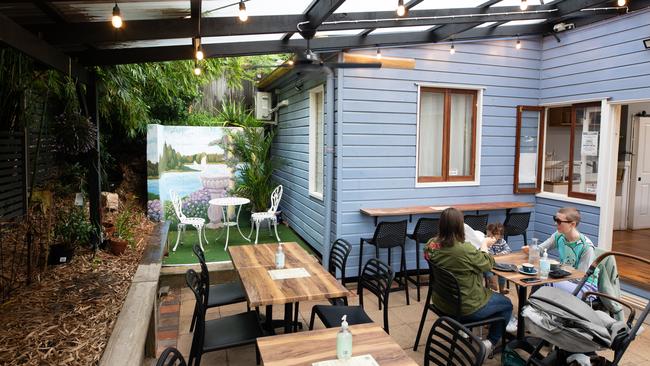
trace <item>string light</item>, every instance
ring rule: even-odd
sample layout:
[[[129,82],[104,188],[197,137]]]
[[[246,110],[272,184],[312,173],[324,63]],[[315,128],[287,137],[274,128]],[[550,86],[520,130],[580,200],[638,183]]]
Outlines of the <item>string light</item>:
[[[243,0],[240,0],[239,5],[239,18],[242,22],[246,22],[248,18],[248,14],[247,13],[245,4]]]
[[[518,39],[517,38],[516,45],[516,49],[518,50],[522,48],[522,44],[520,40]]]
[[[202,71],[202,70],[199,65],[197,61],[195,61],[195,66],[193,71],[196,76],[197,76],[201,75]]]
[[[398,16],[402,17],[403,16],[406,14],[406,9],[404,5],[403,0],[398,0],[398,6],[396,11]]]
[[[456,50],[455,52],[455,49],[453,42],[450,47],[450,50],[449,51],[451,55],[455,54]]]
[[[626,0],[618,0],[617,3],[618,6],[625,6],[626,4]]]
[[[524,11],[528,8],[528,5],[527,0],[521,0],[520,7],[521,10]]]
[[[123,22],[120,9],[116,1],[114,8],[113,7],[112,17],[111,21],[114,28],[118,29],[122,27],[123,23]]]
[[[194,39],[195,43],[195,50],[196,48],[195,56],[196,60],[200,61],[204,59],[204,54],[202,50],[201,41],[201,39],[197,37],[197,38]]]
[[[376,57],[377,59],[381,59],[382,57],[381,52],[382,51],[378,48],[376,52]]]

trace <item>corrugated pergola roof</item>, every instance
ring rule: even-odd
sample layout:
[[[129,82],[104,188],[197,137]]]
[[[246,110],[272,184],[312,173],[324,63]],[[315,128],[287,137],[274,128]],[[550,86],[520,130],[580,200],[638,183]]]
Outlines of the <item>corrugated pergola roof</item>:
[[[125,0],[117,1],[124,18],[124,28],[116,30],[111,26],[110,19],[115,1],[99,0],[81,1],[59,0],[11,0],[0,4],[0,40],[56,68],[67,70],[84,66],[189,59],[193,58],[192,38],[201,37],[205,57],[219,57],[292,52],[306,47],[305,38],[315,34],[309,47],[316,52],[337,51],[350,48],[380,47],[493,38],[523,37],[553,34],[553,26],[560,22],[573,23],[578,27],[650,5],[650,0],[629,0],[626,6],[620,7],[615,0],[528,0],[529,7],[523,12],[520,7],[521,0],[413,0],[405,2],[409,14],[401,18],[396,15],[397,0],[244,0],[250,18],[242,23],[237,16],[238,0],[195,0],[183,1]],[[300,22],[302,33],[297,30]]]

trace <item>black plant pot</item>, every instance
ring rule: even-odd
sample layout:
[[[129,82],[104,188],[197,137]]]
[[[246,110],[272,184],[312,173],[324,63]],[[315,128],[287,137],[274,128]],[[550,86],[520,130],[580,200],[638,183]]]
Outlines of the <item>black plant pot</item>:
[[[55,244],[50,246],[49,250],[48,263],[50,265],[56,265],[60,264],[69,263],[72,259],[74,252],[74,247],[70,247],[66,244]]]

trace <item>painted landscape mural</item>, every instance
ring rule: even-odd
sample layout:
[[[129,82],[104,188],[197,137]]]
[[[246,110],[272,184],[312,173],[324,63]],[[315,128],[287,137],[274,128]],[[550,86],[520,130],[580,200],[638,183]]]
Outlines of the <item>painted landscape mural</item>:
[[[226,163],[228,158],[225,148],[228,143],[228,131],[234,128],[183,126],[167,126],[150,124],[147,131],[147,175],[148,197],[148,215],[152,220],[159,221],[164,219],[169,220],[174,224],[178,221],[174,212],[169,191],[174,190],[182,199],[182,210],[187,217],[201,217],[206,219],[207,227],[216,228],[221,220],[221,211],[216,207],[209,207],[209,200],[213,198],[224,197],[233,184],[232,171]]]

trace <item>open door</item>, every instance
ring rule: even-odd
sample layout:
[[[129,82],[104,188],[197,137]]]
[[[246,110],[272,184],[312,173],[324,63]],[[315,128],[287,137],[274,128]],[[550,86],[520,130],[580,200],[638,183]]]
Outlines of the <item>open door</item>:
[[[631,185],[631,211],[630,219],[632,229],[641,229],[650,228],[650,147],[648,143],[650,140],[650,117],[636,117],[633,123],[633,139],[634,149]]]

